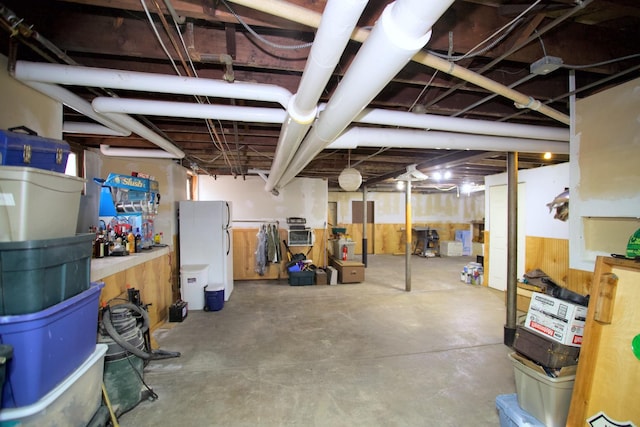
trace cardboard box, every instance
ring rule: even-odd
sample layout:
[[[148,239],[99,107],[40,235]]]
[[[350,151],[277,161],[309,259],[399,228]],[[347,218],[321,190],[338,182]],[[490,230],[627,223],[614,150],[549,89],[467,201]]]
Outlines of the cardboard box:
[[[315,270],[316,277],[315,275],[315,284],[318,285],[326,285],[328,284],[327,279],[328,279],[326,270],[321,269],[319,268]]]
[[[463,245],[461,241],[440,241],[440,256],[462,256],[463,250]]]
[[[587,311],[587,307],[579,305],[537,292],[533,292],[524,327],[548,337],[562,344],[579,347],[581,347]]]
[[[348,283],[358,283],[364,281],[364,264],[359,262],[351,261],[344,261],[333,258],[331,260],[331,265],[335,267],[338,272],[338,281],[343,284]]]

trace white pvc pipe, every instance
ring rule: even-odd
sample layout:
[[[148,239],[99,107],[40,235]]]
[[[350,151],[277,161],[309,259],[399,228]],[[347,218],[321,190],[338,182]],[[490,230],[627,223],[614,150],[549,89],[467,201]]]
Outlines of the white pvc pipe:
[[[158,116],[227,120],[260,123],[276,123],[280,124],[285,120],[286,114],[285,110],[274,108],[248,107],[225,105],[218,105],[149,100],[144,100],[125,98],[97,97],[91,103],[95,111],[102,114],[107,113],[134,114]]]
[[[454,0],[441,0],[437,2],[424,2],[420,0],[399,0],[387,6],[367,39],[362,46],[315,125],[300,146],[277,185],[281,187],[289,182],[320,152],[335,139],[407,63],[415,53],[425,45],[431,35],[430,27],[451,4]]]
[[[125,127],[141,137],[153,143],[162,149],[170,153],[172,158],[184,158],[185,156],[184,152],[161,136],[146,127],[131,117],[124,114],[114,113],[107,113],[103,114],[120,125]]]
[[[562,154],[569,154],[569,146],[568,142],[552,141],[546,141],[535,139],[501,137],[432,131],[405,129],[392,129],[357,127],[352,127],[345,131],[333,142],[326,148],[331,149],[354,149],[358,147],[383,147],[406,148],[443,149],[496,151],[498,152],[515,151],[538,153],[551,152]]]
[[[35,81],[67,85],[110,88],[149,92],[206,96],[253,100],[279,103],[285,109],[292,94],[287,90],[277,86],[264,84],[240,82],[229,83],[225,81],[201,78],[166,75],[98,68],[17,61],[15,69],[15,77],[23,81]]]
[[[96,123],[84,122],[74,122],[65,121],[63,124],[62,133],[83,134],[97,135],[114,136],[121,136],[125,137],[131,135],[131,132],[127,130],[128,131],[121,132]]]
[[[549,127],[512,123],[477,120],[399,111],[376,109],[366,109],[353,121],[361,123],[427,129],[436,129],[446,131],[464,133],[537,139],[544,140],[569,141],[570,136],[569,129],[556,127]]]
[[[166,151],[158,149],[142,149],[122,147],[112,147],[108,145],[104,145],[100,144],[100,150],[103,155],[113,157],[123,157],[146,158],[175,158],[175,155]]]
[[[92,108],[90,103],[66,89],[56,85],[29,81],[23,81],[22,83],[41,93],[94,120],[113,130],[122,134],[130,134],[131,132],[108,118],[97,113]]]
[[[424,51],[418,51],[411,60],[456,77],[512,100],[516,106],[531,105],[538,112],[562,123],[569,125],[569,116],[558,111],[528,96],[479,74]],[[276,16],[312,27],[318,27],[320,20],[320,14],[303,8],[290,6],[287,2],[279,0],[228,0],[234,3],[240,4]],[[369,35],[369,31],[362,29],[357,29],[352,36],[353,40],[363,43]]]
[[[317,111],[317,104],[348,42],[360,16],[368,0],[328,0],[323,15],[299,84],[298,91],[290,100],[287,110],[287,116],[282,127],[271,168],[265,187],[266,191],[272,191],[274,187],[292,158],[316,117]]]

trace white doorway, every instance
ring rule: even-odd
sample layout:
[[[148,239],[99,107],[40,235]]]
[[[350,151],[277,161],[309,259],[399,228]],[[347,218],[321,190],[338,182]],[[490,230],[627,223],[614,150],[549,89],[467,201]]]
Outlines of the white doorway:
[[[497,185],[489,187],[489,269],[488,286],[498,290],[505,291],[507,283],[507,256],[508,240],[507,232],[508,230],[507,185]],[[518,183],[518,213],[517,246],[517,276],[521,278],[524,273],[525,245],[525,218],[526,218],[524,206],[525,194],[525,183]]]

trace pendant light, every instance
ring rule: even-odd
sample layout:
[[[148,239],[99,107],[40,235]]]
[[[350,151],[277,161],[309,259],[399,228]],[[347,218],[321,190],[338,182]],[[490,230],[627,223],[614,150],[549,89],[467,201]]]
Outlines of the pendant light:
[[[338,181],[339,185],[343,190],[348,191],[356,191],[360,186],[362,182],[362,177],[359,171],[354,168],[351,168],[350,161],[350,151],[349,149],[348,167],[343,170],[338,177]]]

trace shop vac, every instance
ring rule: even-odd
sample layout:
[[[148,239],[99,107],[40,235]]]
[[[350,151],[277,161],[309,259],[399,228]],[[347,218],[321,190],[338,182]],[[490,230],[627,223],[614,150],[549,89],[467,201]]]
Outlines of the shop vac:
[[[144,368],[151,360],[179,357],[181,353],[151,349],[149,326],[149,318],[146,306],[141,302],[138,290],[128,289],[129,299],[125,302],[103,306],[98,342],[108,346],[105,358],[103,381],[113,411],[117,417],[132,409],[144,400],[154,400],[159,396],[144,382]]]

